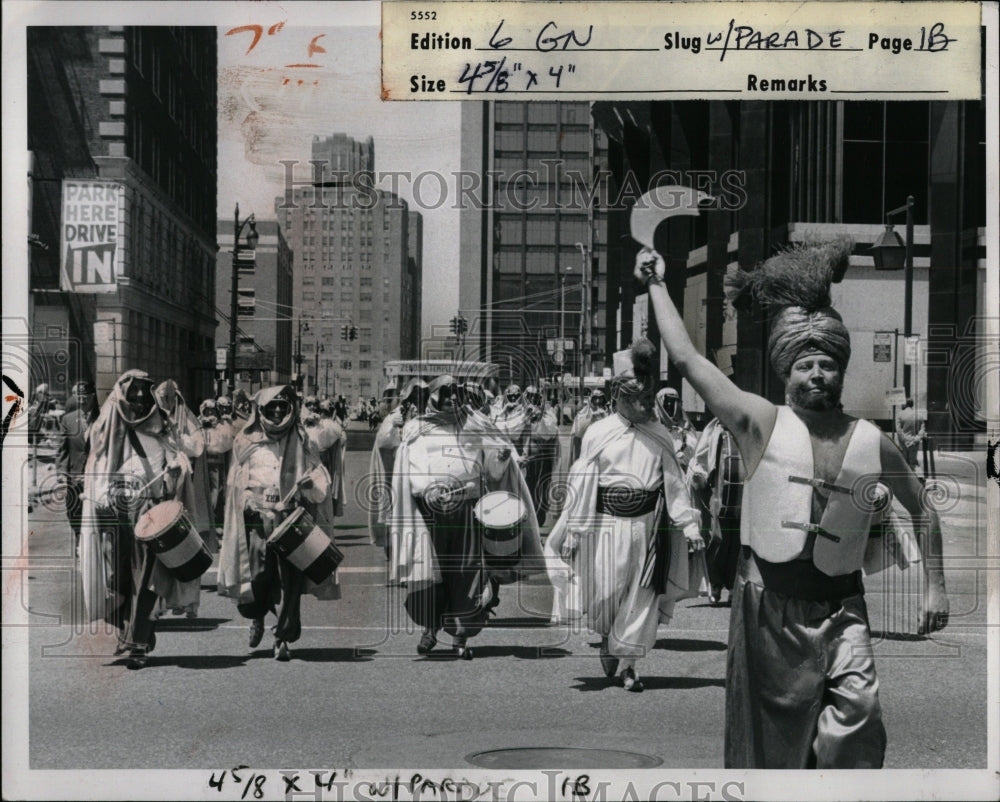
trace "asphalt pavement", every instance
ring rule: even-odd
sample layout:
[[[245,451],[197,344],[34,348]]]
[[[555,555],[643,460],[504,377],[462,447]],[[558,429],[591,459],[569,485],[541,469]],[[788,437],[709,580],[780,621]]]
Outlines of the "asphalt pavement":
[[[456,768],[472,765],[474,753],[518,747],[563,747],[622,750],[647,756],[665,767],[721,767],[722,761],[725,663],[729,608],[709,606],[705,597],[679,602],[673,622],[660,628],[655,649],[638,664],[646,692],[629,694],[600,672],[595,635],[550,624],[551,588],[540,578],[504,588],[496,616],[474,641],[475,660],[457,661],[444,642],[428,657],[415,653],[420,632],[406,619],[398,589],[387,586],[384,552],[370,544],[363,510],[353,492],[364,485],[369,453],[354,449],[347,454],[350,502],[337,527],[337,541],[347,557],[339,572],[343,598],[335,602],[303,599],[304,630],[287,664],[272,659],[269,634],[257,650],[247,648],[247,627],[231,600],[215,594],[215,567],[204,577],[197,619],[168,615],[158,625],[157,646],[144,670],[130,672],[112,653],[116,638],[102,625],[83,625],[68,524],[54,501],[21,511],[28,553],[21,588],[31,613],[29,668],[29,754],[31,769],[215,768],[238,765],[373,768],[401,766]],[[949,628],[929,639],[915,636],[919,575],[893,569],[866,581],[888,744],[887,768],[981,768],[986,766],[986,530],[984,496],[979,478],[956,474],[953,501],[943,515],[952,614]],[[51,468],[39,465],[40,483]]]

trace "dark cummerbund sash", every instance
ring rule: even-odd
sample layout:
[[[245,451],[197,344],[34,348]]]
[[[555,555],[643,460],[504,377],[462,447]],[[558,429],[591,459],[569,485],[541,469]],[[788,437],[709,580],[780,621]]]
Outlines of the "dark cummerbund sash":
[[[627,518],[637,518],[654,511],[661,494],[660,487],[653,490],[635,489],[622,486],[598,487],[597,498],[597,512],[604,514]]]
[[[742,546],[739,572],[745,579],[778,594],[803,601],[830,602],[865,593],[860,571],[837,576],[829,576],[818,569],[810,560],[794,560],[782,563],[769,562],[756,555],[748,546]]]

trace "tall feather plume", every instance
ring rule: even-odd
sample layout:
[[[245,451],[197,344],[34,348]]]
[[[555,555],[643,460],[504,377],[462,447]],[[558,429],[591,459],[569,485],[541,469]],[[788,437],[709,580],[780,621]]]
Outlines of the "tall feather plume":
[[[771,257],[754,271],[739,270],[725,278],[725,294],[738,310],[748,309],[752,300],[767,309],[798,305],[810,311],[831,306],[830,284],[841,277],[848,263],[853,244],[851,237],[841,236],[830,241],[795,244]]]

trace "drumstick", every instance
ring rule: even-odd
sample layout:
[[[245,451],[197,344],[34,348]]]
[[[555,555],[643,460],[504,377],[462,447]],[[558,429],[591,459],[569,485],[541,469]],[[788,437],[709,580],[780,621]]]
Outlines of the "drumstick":
[[[142,494],[150,487],[165,476],[171,469],[169,467],[166,469],[151,480],[145,485],[136,491],[137,496]]]
[[[301,484],[310,478],[309,476],[303,476],[297,481],[286,495],[280,502],[280,506],[284,506],[289,503],[299,489]]]

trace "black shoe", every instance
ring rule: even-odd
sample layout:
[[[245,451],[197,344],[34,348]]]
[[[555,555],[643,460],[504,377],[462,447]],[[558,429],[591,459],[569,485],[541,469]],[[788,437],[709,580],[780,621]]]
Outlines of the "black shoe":
[[[492,617],[496,615],[495,611],[500,603],[499,593],[500,589],[500,582],[493,578],[489,579],[491,591],[491,598],[484,608],[487,617]]]
[[[155,633],[150,633],[150,634],[146,651],[147,653],[151,652],[155,649],[156,643],[156,638]]]
[[[290,650],[286,641],[276,641],[274,647],[274,660],[281,662],[286,662],[290,660]]]
[[[430,653],[437,644],[437,640],[435,634],[432,630],[428,629],[423,634],[417,647],[417,653],[422,655]]]
[[[608,649],[608,642],[607,638],[602,638],[600,650],[600,660],[602,668],[606,677],[612,677],[616,674],[619,664],[619,658],[611,655]]]
[[[459,659],[467,661],[471,661],[474,657],[472,648],[467,646],[467,642],[465,638],[456,638],[454,644],[454,650]]]
[[[638,693],[644,691],[644,686],[641,680],[636,676],[633,668],[630,667],[623,670],[621,674],[622,685],[626,691]]]
[[[263,637],[264,631],[263,618],[256,618],[251,621],[250,627],[249,642],[249,648],[256,648],[260,643]]]
[[[147,652],[145,649],[137,648],[131,650],[128,662],[127,661],[126,667],[130,670],[139,670],[146,666],[147,660]]]

